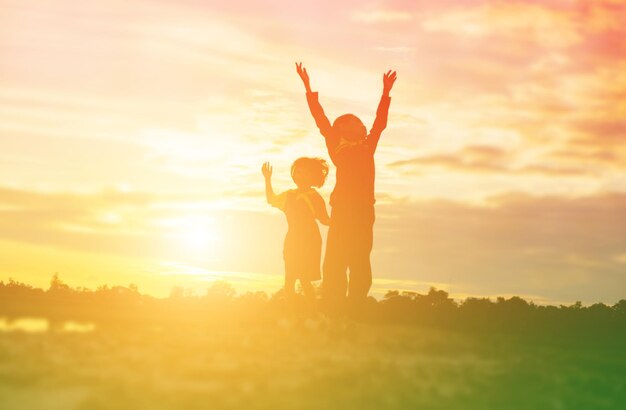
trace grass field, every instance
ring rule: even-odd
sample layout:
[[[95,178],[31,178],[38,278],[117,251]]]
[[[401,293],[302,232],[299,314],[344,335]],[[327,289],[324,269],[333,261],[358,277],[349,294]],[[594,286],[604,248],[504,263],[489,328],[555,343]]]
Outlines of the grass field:
[[[626,356],[620,341],[600,342],[590,338],[549,338],[538,335],[472,334],[405,326],[352,324],[339,326],[311,323],[295,327],[279,324],[244,328],[196,326],[142,329],[98,329],[86,333],[51,331],[33,333],[14,331],[0,333],[0,409],[303,409],[578,409],[621,409],[626,403]]]

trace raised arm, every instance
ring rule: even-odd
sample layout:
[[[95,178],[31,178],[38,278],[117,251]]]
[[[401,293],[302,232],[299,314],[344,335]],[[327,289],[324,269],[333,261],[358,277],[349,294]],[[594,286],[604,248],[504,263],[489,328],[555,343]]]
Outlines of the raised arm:
[[[266,199],[268,203],[273,205],[275,202],[276,196],[273,190],[272,185],[271,179],[272,175],[272,167],[269,162],[265,162],[262,167],[262,173],[264,177],[265,181],[265,185]]]
[[[321,134],[326,138],[332,137],[332,128],[330,122],[326,116],[322,107],[318,99],[318,92],[311,92],[310,81],[306,68],[302,66],[302,63],[296,63],[296,69],[305,87],[307,102],[311,113]]]
[[[302,66],[302,62],[298,63],[296,63],[296,68],[297,72],[301,79],[305,87],[306,93],[311,93],[310,82],[310,81],[306,68]]]
[[[376,118],[369,135],[368,140],[373,150],[375,150],[381,135],[387,124],[388,114],[391,99],[389,95],[397,76],[395,71],[390,70],[383,75],[383,92],[377,109]]]

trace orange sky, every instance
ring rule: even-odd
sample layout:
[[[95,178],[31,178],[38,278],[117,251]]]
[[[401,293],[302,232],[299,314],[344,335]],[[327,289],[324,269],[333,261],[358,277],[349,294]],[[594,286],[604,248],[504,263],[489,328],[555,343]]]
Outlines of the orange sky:
[[[382,86],[382,73],[391,67],[398,71],[389,120],[377,153],[377,218],[374,249],[375,295],[389,288],[426,290],[432,283],[457,295],[523,295],[539,302],[616,301],[626,295],[626,24],[626,2],[615,0],[569,1],[317,1],[306,5],[291,1],[71,1],[0,0],[0,279],[13,278],[44,287],[54,272],[73,285],[138,284],[141,290],[165,295],[174,284],[202,290],[209,281],[224,277],[242,290],[277,290],[282,276],[281,246],[286,224],[283,217],[264,203],[260,164],[267,159],[274,164],[276,189],[290,189],[289,166],[299,155],[328,157],[309,113],[293,62],[303,60],[330,118],[351,111],[371,125]],[[334,172],[321,193],[327,198],[334,183]]]

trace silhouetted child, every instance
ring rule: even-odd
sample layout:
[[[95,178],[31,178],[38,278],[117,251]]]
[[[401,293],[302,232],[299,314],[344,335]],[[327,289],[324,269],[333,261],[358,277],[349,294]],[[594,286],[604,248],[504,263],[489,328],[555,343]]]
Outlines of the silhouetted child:
[[[346,114],[337,118],[332,125],[326,116],[318,100],[318,93],[311,91],[308,74],[302,63],[296,63],[297,71],[306,88],[306,96],[309,108],[321,133],[324,137],[330,158],[337,168],[336,183],[330,199],[332,210],[323,270],[323,294],[336,313],[347,293],[349,299],[356,305],[365,300],[371,286],[372,280],[370,257],[373,242],[375,169],[374,155],[380,136],[386,126],[390,100],[389,93],[396,79],[396,71],[390,71],[383,75],[383,92],[372,128],[368,134],[366,128],[358,117],[352,114]],[[347,272],[350,268],[350,277],[348,284]]]
[[[314,187],[321,187],[324,183],[328,174],[328,165],[323,159],[302,157],[296,160],[291,167],[291,176],[297,187],[277,195],[273,191],[271,180],[272,168],[270,164],[266,162],[261,169],[265,179],[266,197],[269,204],[283,211],[287,217],[288,229],[284,243],[285,282],[284,289],[287,299],[292,302],[295,300],[295,281],[299,280],[309,306],[313,305],[315,298],[314,290],[311,282],[320,279],[321,246],[322,242],[317,220],[325,225],[329,225],[329,218],[324,200]]]

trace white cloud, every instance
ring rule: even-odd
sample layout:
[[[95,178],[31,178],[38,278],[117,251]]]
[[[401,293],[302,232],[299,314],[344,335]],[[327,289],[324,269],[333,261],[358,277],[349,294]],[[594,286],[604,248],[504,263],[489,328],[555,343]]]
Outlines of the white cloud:
[[[364,23],[372,24],[373,23],[405,22],[412,20],[413,17],[411,13],[406,12],[402,11],[384,10],[370,10],[368,11],[363,11],[357,12],[352,15],[352,20]]]

